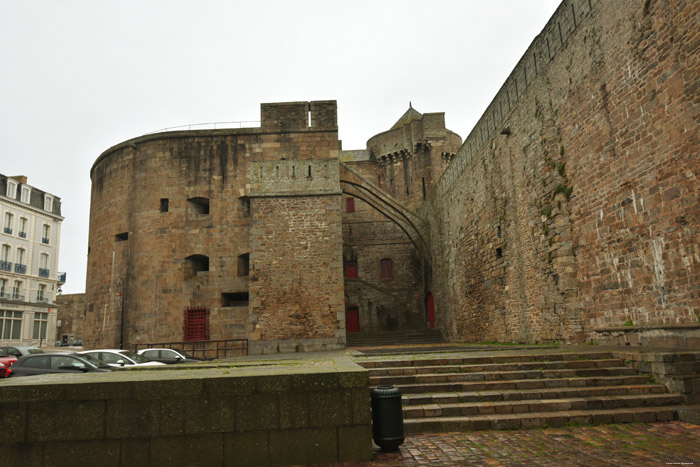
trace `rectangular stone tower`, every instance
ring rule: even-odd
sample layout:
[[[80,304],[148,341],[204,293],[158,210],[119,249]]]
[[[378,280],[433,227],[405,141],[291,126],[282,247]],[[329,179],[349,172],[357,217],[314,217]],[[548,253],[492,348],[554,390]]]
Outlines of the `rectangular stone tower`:
[[[341,195],[338,172],[338,150],[336,101],[273,104],[263,104],[261,129],[277,135],[273,148],[266,149],[266,158],[250,164],[250,211],[251,215],[250,238],[250,314],[256,326],[249,339],[250,353],[269,353],[343,348],[345,344],[345,326],[342,257]]]

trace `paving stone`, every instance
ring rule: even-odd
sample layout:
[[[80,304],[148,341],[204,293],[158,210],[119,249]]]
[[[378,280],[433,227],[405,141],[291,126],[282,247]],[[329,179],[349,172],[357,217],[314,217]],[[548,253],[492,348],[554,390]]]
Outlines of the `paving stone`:
[[[571,465],[586,466],[622,466],[700,464],[700,426],[679,422],[638,424],[586,427],[542,428],[534,430],[494,431],[481,431],[460,433],[444,432],[408,436],[398,452],[385,454],[375,447],[373,460],[367,462],[326,464],[335,467],[352,465],[357,467],[462,465],[553,466]],[[526,419],[522,419],[523,426],[528,423]]]

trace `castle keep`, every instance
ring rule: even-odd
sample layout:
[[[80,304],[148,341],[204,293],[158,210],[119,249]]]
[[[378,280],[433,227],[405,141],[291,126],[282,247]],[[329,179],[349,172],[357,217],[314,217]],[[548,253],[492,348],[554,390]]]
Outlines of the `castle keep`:
[[[339,145],[335,101],[262,104],[260,128],[163,132],[125,141],[104,152],[93,165],[85,323],[87,347],[130,345],[144,342],[248,338],[251,353],[343,348],[348,332],[438,327],[450,341],[596,341],[609,328],[680,329],[697,337],[700,308],[700,172],[698,60],[700,45],[699,2],[564,0],[517,65],[465,141],[446,128],[443,113],[419,113],[412,107],[387,131],[370,138],[365,149],[343,151]]]
[[[249,339],[250,353],[344,348],[346,335],[346,308],[351,331],[370,330],[419,329],[426,326],[423,286],[417,265],[427,261],[427,244],[423,238],[418,251],[416,226],[399,218],[409,212],[402,204],[417,205],[436,178],[432,166],[444,168],[461,144],[461,138],[445,130],[443,114],[420,114],[411,108],[395,129],[380,136],[381,164],[372,150],[341,152],[338,139],[335,101],[262,104],[260,128],[159,133],[130,140],[108,150],[95,162],[91,174],[93,179],[86,326],[98,332],[85,336],[86,346],[129,346],[136,343],[234,339]],[[382,179],[388,180],[389,192],[382,191]]]

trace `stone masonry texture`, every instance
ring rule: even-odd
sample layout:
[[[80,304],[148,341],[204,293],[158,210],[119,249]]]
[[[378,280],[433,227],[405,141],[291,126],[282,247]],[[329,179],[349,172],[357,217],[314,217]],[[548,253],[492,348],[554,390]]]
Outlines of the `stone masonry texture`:
[[[209,310],[209,339],[249,339],[251,352],[303,351],[345,346],[347,308],[359,308],[359,331],[425,328],[428,303],[434,299],[436,327],[451,341],[583,342],[597,339],[605,328],[632,327],[688,329],[700,319],[700,198],[699,109],[700,1],[565,0],[525,53],[465,141],[445,127],[444,113],[421,113],[410,107],[393,127],[370,138],[364,150],[340,151],[335,101],[262,104],[260,128],[172,132],[149,135],[123,142],[104,152],[92,167],[91,209],[84,341],[88,347],[182,340],[188,306]],[[380,261],[392,260],[392,278],[380,278]],[[358,277],[347,277],[347,265],[357,263]],[[673,340],[688,342],[688,336],[674,334]]]
[[[697,322],[700,314],[700,202],[698,124],[700,104],[698,2],[620,1],[564,1],[521,59],[419,211],[429,222],[433,264],[432,286],[441,327],[450,339],[522,341],[582,341],[592,338],[594,328],[628,325],[673,325]]]
[[[367,372],[344,356],[301,362],[265,362],[261,366],[205,365],[176,369],[115,371],[109,374],[65,375],[58,377],[12,378],[0,387],[0,424],[10,432],[0,447],[0,464],[4,466],[48,466],[69,465],[208,466],[212,465],[249,466],[367,460],[371,458],[371,419]]]

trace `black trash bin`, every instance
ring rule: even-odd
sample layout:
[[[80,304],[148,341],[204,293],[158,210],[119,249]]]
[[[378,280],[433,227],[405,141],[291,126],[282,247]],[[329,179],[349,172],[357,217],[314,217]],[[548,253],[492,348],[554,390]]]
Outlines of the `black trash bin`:
[[[372,419],[373,421],[373,438],[375,443],[381,447],[382,451],[396,451],[400,445],[404,442],[404,433],[401,394],[399,389],[392,386],[379,386],[371,392]]]

